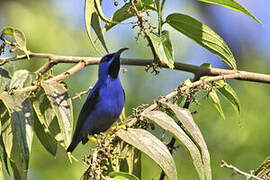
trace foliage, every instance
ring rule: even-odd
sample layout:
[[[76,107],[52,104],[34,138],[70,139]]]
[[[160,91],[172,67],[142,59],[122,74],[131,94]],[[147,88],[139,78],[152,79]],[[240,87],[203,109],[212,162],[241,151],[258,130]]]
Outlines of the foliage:
[[[82,179],[112,179],[135,180],[141,178],[141,153],[145,153],[157,163],[170,180],[178,179],[177,170],[172,153],[175,148],[174,143],[165,145],[161,138],[152,134],[153,126],[157,126],[165,131],[184,148],[191,158],[200,180],[212,180],[210,156],[206,143],[199,128],[193,119],[192,114],[188,109],[190,103],[198,101],[198,93],[206,93],[205,97],[209,97],[222,118],[226,119],[218,96],[218,92],[230,103],[240,119],[240,103],[234,90],[224,79],[192,86],[193,82],[187,81],[178,87],[174,93],[158,100],[153,104],[154,108],[141,106],[135,109],[133,115],[122,120],[121,124],[129,127],[125,130],[121,130],[108,134],[100,135],[96,148],[92,149],[90,154],[85,161],[89,166],[83,175]],[[73,125],[73,116],[72,101],[68,93],[68,87],[64,84],[53,79],[49,73],[32,72],[22,69],[13,70],[9,67],[13,62],[14,58],[1,59],[0,76],[0,99],[1,155],[0,170],[6,169],[8,171],[8,163],[12,167],[14,179],[26,180],[33,135],[34,131],[40,142],[49,153],[55,156],[59,145],[65,150],[70,143]],[[174,53],[169,30],[164,28],[165,23],[216,55],[233,70],[237,69],[235,58],[225,41],[211,28],[188,15],[177,13],[170,14],[163,21],[163,11],[165,0],[141,0],[125,2],[110,18],[105,17],[101,7],[103,1],[95,0],[85,0],[85,22],[87,34],[94,49],[100,52],[110,52],[104,38],[105,33],[119,24],[132,25],[139,28],[138,36],[143,35],[148,42],[154,57],[152,67],[154,71],[163,66],[167,66],[173,70],[174,66]],[[12,48],[11,52],[17,51],[17,55],[22,53],[22,59],[32,57],[27,47],[26,39],[23,32],[14,27],[4,27],[0,38],[2,42],[0,53],[4,52],[5,48]],[[260,22],[256,17],[251,14],[236,1],[228,0],[221,1],[204,1],[227,7],[245,14]],[[152,25],[153,22],[146,19],[149,12],[157,14],[158,25]],[[256,175],[261,173],[263,168],[267,165],[268,161],[256,170]],[[122,22],[136,16],[137,22]],[[209,79],[207,75],[198,79],[204,80]],[[99,49],[96,42],[100,43],[103,49]],[[91,31],[91,27],[96,35],[97,41]],[[103,28],[101,21],[105,24]],[[184,104],[184,109],[180,106]]]

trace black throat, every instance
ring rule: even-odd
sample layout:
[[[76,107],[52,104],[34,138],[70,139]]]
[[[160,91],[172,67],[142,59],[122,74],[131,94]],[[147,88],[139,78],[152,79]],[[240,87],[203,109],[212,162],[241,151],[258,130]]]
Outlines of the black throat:
[[[119,57],[115,57],[115,58],[112,63],[111,63],[109,68],[109,72],[108,72],[111,77],[115,79],[116,77],[117,79],[120,68],[120,57],[118,56]]]

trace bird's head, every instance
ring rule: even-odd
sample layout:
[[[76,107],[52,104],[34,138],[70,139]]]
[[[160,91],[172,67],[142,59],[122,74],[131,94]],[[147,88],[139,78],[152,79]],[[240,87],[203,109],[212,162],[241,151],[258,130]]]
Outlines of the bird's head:
[[[108,54],[102,57],[102,58],[99,65],[99,78],[104,78],[108,76],[108,75],[112,78],[117,78],[119,73],[120,67],[120,56],[122,52],[128,49],[129,48],[123,48],[117,51],[118,52]]]

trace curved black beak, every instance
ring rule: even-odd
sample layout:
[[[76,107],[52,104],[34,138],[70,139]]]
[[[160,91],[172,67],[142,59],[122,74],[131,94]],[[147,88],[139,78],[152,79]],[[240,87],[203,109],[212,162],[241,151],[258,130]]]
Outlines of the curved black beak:
[[[129,48],[122,48],[118,50],[114,55],[115,58],[119,58],[122,52],[128,49]]]

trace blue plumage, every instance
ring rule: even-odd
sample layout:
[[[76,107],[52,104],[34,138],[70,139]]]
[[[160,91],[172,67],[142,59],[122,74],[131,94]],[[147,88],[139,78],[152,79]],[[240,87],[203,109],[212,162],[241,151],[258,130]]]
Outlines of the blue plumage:
[[[67,150],[67,152],[72,152],[80,141],[84,144],[88,141],[88,134],[91,135],[99,133],[105,131],[117,120],[121,113],[124,105],[125,99],[125,94],[123,89],[119,78],[120,62],[120,54],[128,48],[123,48],[118,51],[114,53],[108,54],[103,57],[99,65],[98,80],[93,88],[89,94],[84,104],[79,116],[71,144],[70,145]]]

